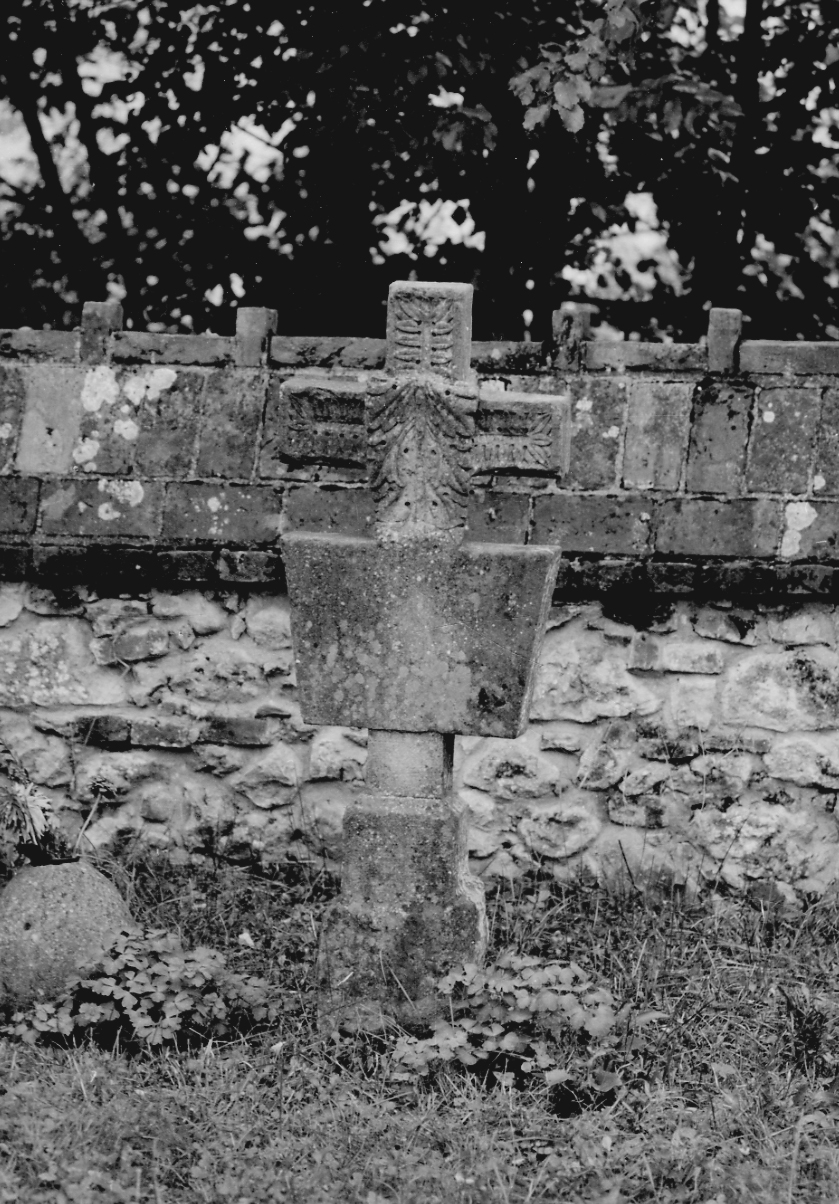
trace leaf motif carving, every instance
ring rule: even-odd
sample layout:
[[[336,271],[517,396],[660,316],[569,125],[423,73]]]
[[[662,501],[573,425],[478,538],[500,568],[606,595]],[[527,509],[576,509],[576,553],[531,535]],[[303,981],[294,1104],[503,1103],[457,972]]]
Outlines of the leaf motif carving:
[[[455,320],[454,304],[450,298],[398,295],[392,300],[393,310],[389,356],[389,369],[394,372],[434,372],[446,375],[452,372]]]
[[[378,539],[388,541],[430,538],[460,539],[465,529],[467,496],[472,469],[475,393],[468,385],[447,385],[427,377],[415,377],[374,385],[366,402],[371,484],[376,502]]]

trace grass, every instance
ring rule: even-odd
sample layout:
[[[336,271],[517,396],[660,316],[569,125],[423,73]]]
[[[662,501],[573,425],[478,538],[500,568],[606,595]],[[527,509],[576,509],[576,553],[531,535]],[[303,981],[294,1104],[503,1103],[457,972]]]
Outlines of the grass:
[[[209,943],[224,952],[233,968],[271,978],[283,1006],[276,1033],[182,1053],[129,1056],[84,1044],[64,1050],[0,1040],[0,1202],[207,1202],[309,1204],[515,1204],[555,1200],[573,1204],[818,1204],[839,1201],[839,1017],[839,901],[826,899],[794,915],[718,896],[697,902],[629,889],[610,893],[586,884],[560,885],[537,877],[498,887],[489,900],[494,946],[576,961],[621,1001],[664,1013],[623,1049],[618,1090],[600,1094],[537,1083],[518,1091],[447,1066],[415,1080],[395,1078],[381,1039],[318,1034],[312,975],[319,919],[336,883],[315,867],[286,866],[268,875],[223,865],[181,869],[127,857],[109,867],[140,919],[177,932],[188,947]],[[587,1051],[568,1046],[573,1082],[584,1082]]]

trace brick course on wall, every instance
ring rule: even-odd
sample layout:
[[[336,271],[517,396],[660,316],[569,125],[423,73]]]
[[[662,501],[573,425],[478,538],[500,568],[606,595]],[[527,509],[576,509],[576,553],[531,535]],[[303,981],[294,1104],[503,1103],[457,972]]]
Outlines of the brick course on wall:
[[[284,528],[339,526],[366,529],[371,505],[365,486],[363,403],[367,373],[383,366],[384,339],[284,338],[272,334],[270,312],[242,310],[236,338],[121,332],[117,306],[87,306],[79,333],[0,331],[0,577],[119,581],[125,588],[144,582],[269,583],[283,580],[277,542]],[[473,344],[473,364],[481,385],[477,430],[480,492],[472,503],[472,537],[561,544],[565,561],[559,587],[585,595],[607,591],[630,574],[636,589],[729,593],[733,560],[753,565],[759,587],[781,596],[830,595],[838,555],[835,532],[839,491],[839,349],[833,344],[736,343],[731,311],[713,311],[708,341],[701,345],[577,342],[576,362],[569,364],[568,346],[532,343]],[[337,375],[346,386],[339,397],[317,383]],[[294,374],[294,390],[280,388]]]
[[[794,897],[822,893],[839,879],[835,801],[839,783],[839,661],[834,576],[839,568],[839,345],[741,342],[737,311],[712,311],[708,340],[693,346],[588,340],[583,309],[558,313],[554,342],[473,344],[472,362],[482,390],[476,418],[478,469],[468,514],[472,540],[562,545],[563,558],[528,731],[516,741],[459,740],[457,788],[471,815],[471,856],[482,873],[514,873],[539,858],[561,875],[625,873],[694,885],[707,880]],[[87,306],[80,332],[0,331],[0,582],[0,737],[17,748],[68,824],[98,846],[129,836],[186,856],[340,856],[342,814],[364,773],[365,732],[305,725],[297,704],[279,538],[290,529],[369,533],[374,510],[364,463],[363,398],[368,374],[384,366],[384,339],[280,338],[267,311],[242,310],[234,338],[121,332],[118,306]],[[339,396],[322,385],[338,376],[346,384]]]

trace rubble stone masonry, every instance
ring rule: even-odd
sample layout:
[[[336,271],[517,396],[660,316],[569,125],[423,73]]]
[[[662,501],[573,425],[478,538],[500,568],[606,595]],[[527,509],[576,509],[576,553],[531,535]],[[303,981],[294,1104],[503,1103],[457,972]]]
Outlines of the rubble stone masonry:
[[[516,740],[470,737],[456,741],[455,781],[470,815],[470,854],[478,873],[511,874],[540,859],[558,875],[632,876],[637,884],[719,882],[769,898],[820,895],[839,882],[839,616],[839,344],[738,342],[736,311],[713,311],[708,340],[694,346],[568,340],[563,344],[473,343],[472,363],[481,387],[475,427],[480,467],[468,517],[471,541],[560,544],[563,558],[526,733]],[[80,332],[0,331],[0,737],[14,748],[73,829],[98,847],[131,838],[177,856],[340,857],[343,811],[365,772],[366,732],[342,727],[311,728],[299,717],[280,537],[292,529],[369,534],[374,505],[366,484],[362,408],[366,373],[383,366],[384,339],[277,338],[269,311],[242,310],[235,338],[122,332],[118,305],[88,305]],[[337,375],[349,384],[338,398],[317,383]]]

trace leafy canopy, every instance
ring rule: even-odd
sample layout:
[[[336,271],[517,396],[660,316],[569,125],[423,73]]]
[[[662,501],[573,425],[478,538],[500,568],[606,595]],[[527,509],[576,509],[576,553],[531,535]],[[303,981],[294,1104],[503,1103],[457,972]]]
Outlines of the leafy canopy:
[[[839,47],[837,0],[747,0],[745,23],[728,0],[533,0],[528,6],[411,0],[349,0],[276,5],[265,0],[10,0],[4,11],[1,126],[10,150],[0,168],[0,231],[6,268],[0,293],[0,324],[73,324],[83,300],[123,294],[128,323],[141,328],[229,331],[237,304],[277,307],[284,333],[379,334],[388,280],[404,277],[465,279],[476,283],[475,336],[521,338],[527,309],[534,338],[548,334],[551,308],[583,288],[600,301],[602,316],[623,329],[695,339],[705,328],[709,304],[741,306],[760,335],[825,337],[837,328],[835,88]]]

